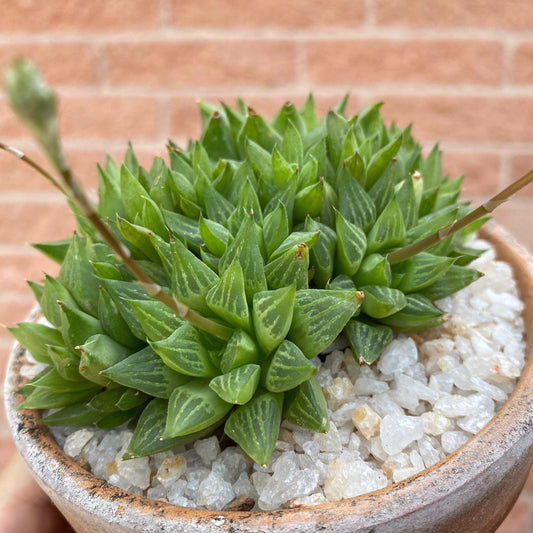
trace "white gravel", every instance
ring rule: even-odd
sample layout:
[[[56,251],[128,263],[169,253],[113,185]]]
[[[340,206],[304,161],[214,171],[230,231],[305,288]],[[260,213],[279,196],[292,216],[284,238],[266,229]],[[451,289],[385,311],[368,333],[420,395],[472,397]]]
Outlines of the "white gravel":
[[[316,360],[318,378],[328,401],[331,428],[327,434],[317,434],[284,422],[269,467],[265,469],[251,461],[235,446],[221,450],[216,437],[207,438],[187,447],[129,461],[120,460],[132,435],[132,431],[117,429],[104,431],[92,428],[54,428],[53,433],[68,455],[113,485],[153,499],[163,499],[180,506],[222,510],[238,498],[258,510],[305,506],[357,496],[402,480],[434,464],[459,447],[486,425],[508,397],[525,362],[524,327],[521,312],[522,308],[509,265],[494,260],[494,251],[490,249],[473,266],[486,274],[463,291],[438,303],[450,316],[442,327],[412,336],[398,335],[374,367],[358,366],[344,339],[338,338],[324,364]],[[475,245],[491,248],[487,242],[476,241]]]

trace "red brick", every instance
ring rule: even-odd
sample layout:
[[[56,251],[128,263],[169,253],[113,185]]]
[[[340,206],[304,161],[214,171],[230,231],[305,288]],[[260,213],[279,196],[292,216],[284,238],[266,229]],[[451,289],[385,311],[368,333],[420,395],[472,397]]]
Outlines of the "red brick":
[[[158,26],[159,20],[158,2],[151,0],[52,0],[44,2],[37,0],[16,0],[3,3],[0,21],[0,31],[19,32],[94,31],[114,31],[128,29],[153,28]]]
[[[150,138],[156,136],[158,132],[158,124],[159,106],[156,99],[141,97],[127,97],[97,96],[95,97],[71,97],[62,99],[60,109],[60,125],[62,133],[65,138],[95,139],[121,139],[125,141],[130,138]]]
[[[159,120],[159,103],[155,98],[147,97],[111,96],[60,97],[59,105],[60,125],[61,134],[64,138],[99,139],[122,139],[126,143],[129,138],[152,138],[158,134]],[[16,117],[5,100],[0,100],[0,138],[8,139],[28,139],[30,135],[29,131]]]
[[[503,64],[502,45],[494,41],[438,40],[418,40],[408,41],[386,40],[358,40],[352,41],[315,41],[307,43],[309,78],[313,83],[330,85],[336,84],[395,83],[409,82],[414,83],[429,83],[458,84],[465,83],[496,84],[501,81]]]
[[[199,87],[214,85],[219,86],[235,86],[240,84],[256,86],[278,86],[295,81],[295,44],[283,41],[244,41],[230,40],[226,41],[195,40],[187,41],[136,43],[114,43],[107,46],[108,62],[108,75],[111,83],[117,85],[139,85],[180,87],[187,86]]]
[[[18,322],[25,320],[31,310],[35,305],[35,300],[29,288],[26,292],[17,294],[10,293],[9,295],[0,295],[1,308],[0,311],[0,340],[3,344],[0,344],[0,354],[3,360],[7,361],[7,357],[12,346],[15,341],[13,337],[5,327],[12,327]],[[0,360],[0,365],[3,365],[2,360]]]
[[[533,24],[533,5],[530,0],[495,1],[491,0],[464,0],[460,1],[440,0],[433,0],[429,2],[425,0],[376,0],[376,20],[378,24],[410,26],[417,27],[450,27],[454,26],[469,27],[486,27],[501,28],[530,29]]]
[[[70,234],[75,227],[74,218],[70,212],[68,206],[58,196],[58,201],[45,203],[36,201],[23,203],[15,202],[9,202],[9,209],[4,201],[0,208],[0,244],[22,244],[26,242],[37,242],[61,239]]]
[[[25,252],[21,252],[17,253],[13,252],[0,255],[2,266],[0,269],[0,291],[17,291],[26,290],[27,286],[26,281],[28,279],[36,281],[40,281],[43,277],[44,272],[53,275],[57,273],[58,265],[50,259],[32,248]]]
[[[527,533],[530,531],[528,527],[530,508],[530,504],[527,498],[520,496],[508,516],[496,531],[496,533]]]
[[[0,182],[0,191],[26,191],[35,190],[52,191],[52,185],[33,169],[15,157],[5,152],[0,152],[0,166],[2,170],[2,178]],[[74,172],[86,187],[95,189],[97,182],[97,171],[96,164],[105,162],[105,157],[103,151],[93,150],[79,150],[71,149],[66,151],[67,157]],[[52,172],[50,165],[44,155],[36,149],[24,150],[26,155],[43,167]]]
[[[533,83],[533,42],[529,41],[520,44],[515,51],[513,59],[512,74],[514,83]]]
[[[361,24],[364,18],[364,0],[315,0],[311,3],[307,0],[293,0],[289,2],[281,0],[266,2],[251,2],[247,0],[197,0],[193,2],[184,2],[180,0],[172,0],[172,25],[180,27],[198,26],[205,27],[299,27],[329,27],[334,26],[351,27]]]
[[[490,153],[464,152],[456,152],[443,150],[443,171],[445,175],[449,174],[450,178],[454,178],[461,175],[465,176],[462,185],[462,199],[468,199],[474,195],[485,196],[489,196],[496,193],[499,189],[499,181],[500,159],[498,155]]]
[[[377,94],[374,99],[384,100],[383,113],[387,121],[393,120],[404,126],[413,122],[413,133],[416,138],[434,142],[435,140],[528,142],[533,141],[533,130],[530,119],[533,114],[533,99],[525,97],[486,97],[460,96],[454,97],[444,96],[396,96],[392,94],[383,95]]]
[[[528,154],[518,154],[513,156],[512,160],[510,181],[515,180],[519,178],[525,174],[533,169],[533,152]],[[528,197],[533,197],[533,183],[528,185],[516,195]]]
[[[21,43],[0,46],[0,68],[2,72],[13,59],[22,56],[31,59],[40,69],[48,83],[52,84],[73,85],[84,85],[95,84],[97,80],[95,52],[91,45],[78,43],[60,43],[32,44]]]
[[[30,135],[29,131],[19,120],[11,109],[6,100],[0,98],[0,138],[4,139],[23,138],[27,139]]]

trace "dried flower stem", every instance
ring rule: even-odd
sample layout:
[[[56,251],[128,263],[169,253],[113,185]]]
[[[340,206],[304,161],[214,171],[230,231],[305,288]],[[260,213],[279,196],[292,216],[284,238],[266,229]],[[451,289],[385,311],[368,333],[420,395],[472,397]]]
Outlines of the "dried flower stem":
[[[472,211],[462,218],[453,222],[429,236],[423,239],[388,254],[387,259],[390,264],[395,264],[405,260],[423,251],[440,242],[449,236],[463,229],[470,224],[485,215],[490,213],[500,205],[508,200],[510,197],[533,181],[533,170],[531,170],[483,204]]]
[[[157,299],[166,305],[180,316],[206,332],[224,340],[229,340],[233,332],[232,329],[204,317],[166,292],[148,276],[131,256],[129,249],[122,244],[113,234],[98,215],[92,205],[84,190],[67,165],[61,167],[62,184],[43,168],[21,151],[0,141],[0,149],[1,149],[17,157],[37,171],[57,188],[69,199],[75,203],[82,213],[91,223],[117,256],[134,276],[138,282],[152,297]]]

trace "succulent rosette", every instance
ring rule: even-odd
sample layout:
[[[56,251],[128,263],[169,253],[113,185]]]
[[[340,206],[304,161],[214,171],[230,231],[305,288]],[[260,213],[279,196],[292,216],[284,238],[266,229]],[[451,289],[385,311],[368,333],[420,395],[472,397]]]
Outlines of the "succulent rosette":
[[[448,236],[423,251],[411,252],[405,248],[445,228],[469,211],[466,204],[458,201],[461,179],[443,177],[438,146],[425,159],[408,129],[383,124],[379,104],[370,105],[351,118],[345,115],[346,99],[319,119],[311,95],[300,110],[287,101],[270,123],[239,99],[237,108],[200,103],[203,135],[185,149],[169,142],[167,162],[157,156],[149,170],[140,166],[131,146],[119,167],[109,157],[104,167],[98,167],[99,179],[97,214],[118,243],[122,255],[130,258],[149,276],[152,285],[140,284],[97,230],[87,212],[72,203],[80,230],[67,240],[35,246],[61,264],[59,275],[31,285],[48,323],[20,323],[11,333],[47,368],[21,388],[22,408],[53,410],[41,420],[48,425],[95,425],[103,429],[127,423],[136,428],[125,459],[151,454],[203,437],[220,428],[258,463],[268,464],[283,419],[318,432],[328,431],[327,407],[312,360],[344,332],[359,363],[372,364],[398,331],[413,331],[440,325],[444,315],[434,302],[465,287],[480,275],[466,265],[481,252],[464,246],[465,236],[482,224],[483,218]],[[166,293],[174,308],[153,296]]]

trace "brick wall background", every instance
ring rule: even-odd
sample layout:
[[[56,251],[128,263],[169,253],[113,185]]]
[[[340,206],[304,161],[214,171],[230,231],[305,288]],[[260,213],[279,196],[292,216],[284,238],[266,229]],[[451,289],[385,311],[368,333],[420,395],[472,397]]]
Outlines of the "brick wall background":
[[[194,102],[200,98],[214,101],[242,96],[258,111],[269,115],[288,98],[300,105],[311,90],[323,111],[347,92],[351,93],[350,113],[372,100],[384,100],[384,116],[403,125],[414,122],[414,133],[428,148],[440,139],[446,170],[454,176],[465,173],[465,196],[477,203],[533,166],[533,2],[527,0],[274,0],[267,2],[250,0],[15,0],[3,2],[0,20],[0,69],[21,53],[35,60],[61,95],[61,126],[66,148],[77,174],[91,187],[96,183],[95,163],[107,152],[120,158],[129,139],[146,165],[154,154],[163,155],[167,137],[180,141],[199,133],[199,116]],[[24,279],[40,279],[43,271],[56,273],[55,265],[39,256],[26,243],[63,237],[74,225],[62,198],[43,180],[9,155],[0,152],[0,323],[9,324],[24,318],[33,301]],[[511,203],[502,207],[494,216],[533,251],[532,186]],[[25,130],[16,121],[0,95],[0,138],[42,160]],[[0,331],[0,362],[5,359],[12,341],[6,331]],[[6,428],[0,420],[0,434],[5,440]]]

